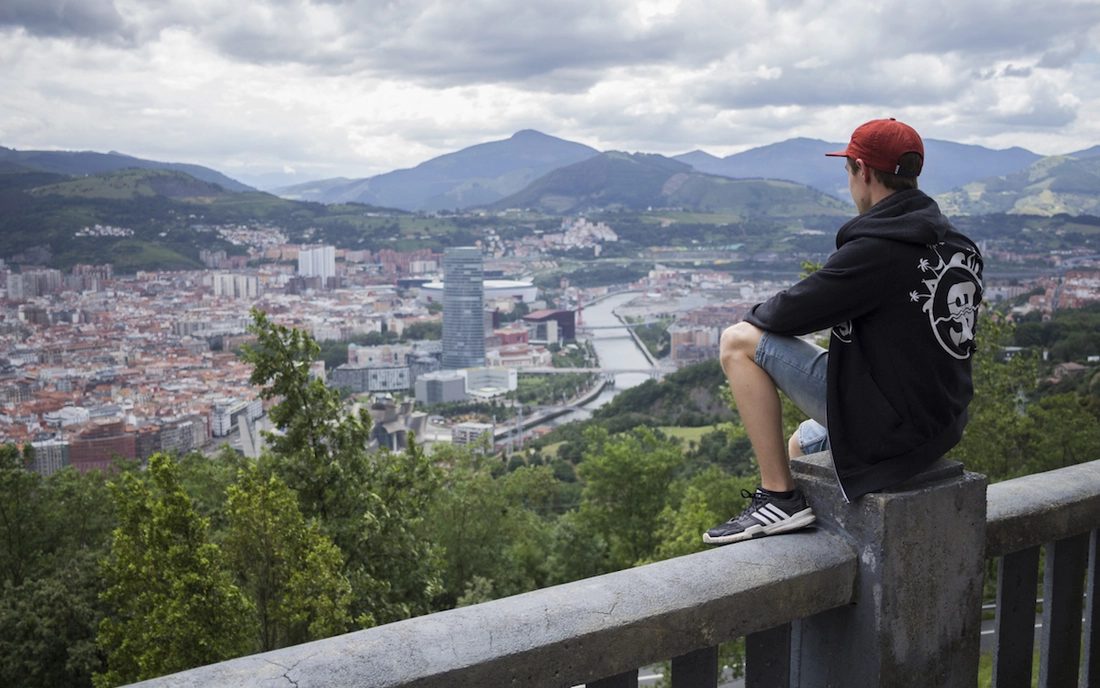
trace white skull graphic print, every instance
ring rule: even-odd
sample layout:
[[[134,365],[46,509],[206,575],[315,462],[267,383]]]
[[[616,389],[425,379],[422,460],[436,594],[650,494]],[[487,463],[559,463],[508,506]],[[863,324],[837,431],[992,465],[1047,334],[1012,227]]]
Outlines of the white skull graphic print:
[[[941,346],[948,354],[957,359],[968,359],[975,349],[974,333],[977,314],[983,291],[981,279],[982,264],[979,255],[972,251],[954,253],[949,260],[944,260],[935,247],[929,247],[936,259],[936,265],[927,259],[921,259],[917,267],[923,273],[921,280],[926,292],[915,290],[909,293],[912,302],[923,302],[923,310],[928,316],[932,332]]]

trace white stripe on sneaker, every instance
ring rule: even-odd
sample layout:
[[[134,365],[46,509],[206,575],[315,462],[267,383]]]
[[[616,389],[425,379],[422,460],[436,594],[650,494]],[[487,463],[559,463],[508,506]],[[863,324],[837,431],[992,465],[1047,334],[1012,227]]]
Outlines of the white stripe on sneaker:
[[[780,509],[771,504],[766,504],[752,515],[766,525],[773,525],[790,517]]]

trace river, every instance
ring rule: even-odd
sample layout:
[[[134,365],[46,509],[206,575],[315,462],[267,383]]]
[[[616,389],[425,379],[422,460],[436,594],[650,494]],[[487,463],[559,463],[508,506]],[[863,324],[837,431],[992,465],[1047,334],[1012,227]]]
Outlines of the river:
[[[597,329],[590,331],[589,337],[601,366],[626,369],[644,369],[652,367],[646,357],[638,347],[626,329]],[[547,422],[545,426],[552,427],[568,422],[591,419],[593,410],[607,403],[619,392],[643,383],[651,377],[646,373],[621,373],[615,375],[615,384],[607,387],[593,400],[580,409]],[[598,326],[618,325],[622,322],[614,315],[613,310],[639,297],[638,293],[630,292],[611,296],[592,305],[584,306],[582,315],[583,325]]]

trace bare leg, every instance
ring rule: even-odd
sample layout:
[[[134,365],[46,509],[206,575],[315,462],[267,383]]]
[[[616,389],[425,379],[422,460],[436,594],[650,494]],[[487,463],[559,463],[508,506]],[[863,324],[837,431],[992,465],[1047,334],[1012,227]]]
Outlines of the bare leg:
[[[788,491],[794,489],[782,428],[782,408],[778,392],[770,376],[755,363],[755,352],[763,331],[745,321],[728,328],[723,332],[720,343],[720,358],[723,369],[729,381],[735,402],[760,466],[762,488],[772,491]]]
[[[790,436],[788,443],[788,451],[791,458],[802,456],[804,455],[799,445],[798,436],[798,430]]]

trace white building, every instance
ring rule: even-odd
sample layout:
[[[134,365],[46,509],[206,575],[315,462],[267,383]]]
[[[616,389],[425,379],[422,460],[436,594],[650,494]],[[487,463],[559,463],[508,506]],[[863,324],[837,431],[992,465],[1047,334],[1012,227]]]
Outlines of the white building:
[[[316,246],[314,247],[303,247],[299,252],[298,263],[298,271],[300,275],[308,277],[320,277],[323,283],[327,283],[328,279],[336,276],[335,265],[335,246]]]
[[[452,428],[452,443],[460,445],[464,445],[476,443],[483,436],[488,435],[491,443],[495,427],[493,424],[485,423],[465,422],[457,425]]]
[[[515,391],[518,386],[518,377],[516,368],[490,367],[480,367],[457,371],[465,377],[465,392],[472,397],[488,399],[500,396],[509,391]]]
[[[513,280],[483,280],[483,298],[485,302],[491,303],[501,298],[508,298],[530,304],[537,299],[537,288],[532,283]],[[422,285],[419,289],[418,302],[427,303],[433,301],[443,302],[444,282],[433,282]]]
[[[88,422],[91,417],[89,410],[83,407],[67,406],[55,412],[48,412],[43,415],[43,419],[48,426],[60,428],[73,425],[79,425]]]
[[[215,403],[210,415],[211,434],[216,437],[222,437],[230,434],[233,427],[238,424],[240,417],[244,416],[249,420],[254,420],[263,415],[262,401],[258,398],[249,401],[237,401],[233,399],[223,399]]]
[[[214,296],[222,296],[236,298],[258,298],[260,294],[259,280],[257,276],[237,273],[216,273],[212,276]]]

